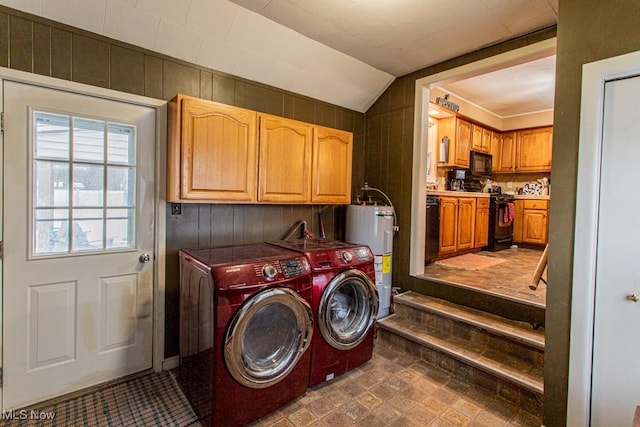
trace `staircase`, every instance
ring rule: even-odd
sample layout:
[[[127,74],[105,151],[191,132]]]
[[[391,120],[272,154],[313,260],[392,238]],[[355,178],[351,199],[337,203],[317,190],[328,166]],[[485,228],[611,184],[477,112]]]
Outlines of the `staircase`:
[[[488,313],[410,291],[394,296],[394,314],[378,320],[378,339],[391,345],[402,348],[410,354],[423,360],[431,365],[442,369],[460,380],[482,387],[495,396],[504,399],[537,416],[542,416],[544,344],[544,330],[533,330],[530,324],[510,320]]]

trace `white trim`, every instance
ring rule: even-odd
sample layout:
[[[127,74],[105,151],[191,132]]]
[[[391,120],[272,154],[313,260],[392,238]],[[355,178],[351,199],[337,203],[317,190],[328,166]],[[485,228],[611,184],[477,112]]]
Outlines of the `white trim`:
[[[156,208],[155,221],[156,257],[154,261],[154,290],[155,312],[153,336],[153,371],[162,371],[164,357],[165,279],[166,249],[166,200],[164,196],[166,192],[166,138],[167,114],[166,101],[117,91],[45,76],[0,67],[0,81],[6,80],[48,88],[144,106],[156,109],[156,175],[155,204]],[[0,109],[4,107],[0,101]]]
[[[166,371],[174,369],[180,366],[180,357],[178,356],[174,356],[166,359],[162,362],[162,370]]]
[[[567,414],[567,425],[589,425],[590,413],[593,339],[598,215],[599,192],[593,191],[600,188],[600,176],[605,83],[608,81],[640,74],[640,51],[583,65],[581,109],[575,226],[570,342]]]
[[[501,54],[416,80],[413,155],[412,199],[411,232],[409,275],[414,276],[424,274],[424,243],[426,210],[425,206],[426,198],[426,158],[428,139],[428,118],[422,119],[423,113],[427,110],[430,94],[430,88],[448,82],[460,80],[553,55],[556,51],[556,39],[554,38]]]

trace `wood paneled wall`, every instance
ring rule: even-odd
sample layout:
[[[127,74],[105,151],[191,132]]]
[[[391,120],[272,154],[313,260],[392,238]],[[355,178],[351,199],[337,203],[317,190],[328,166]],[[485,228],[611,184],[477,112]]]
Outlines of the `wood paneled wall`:
[[[299,120],[354,132],[353,183],[355,190],[362,185],[364,174],[364,114],[195,65],[85,31],[0,6],[0,66],[168,101],[179,93]],[[344,208],[328,206],[191,205],[182,204],[182,215],[171,215],[171,205],[167,207],[167,242],[165,345],[165,357],[178,355],[178,305],[179,299],[178,250],[182,248],[207,247],[253,243],[281,238],[296,221],[305,220],[314,232],[318,233],[318,213],[322,213],[328,238],[343,238]]]

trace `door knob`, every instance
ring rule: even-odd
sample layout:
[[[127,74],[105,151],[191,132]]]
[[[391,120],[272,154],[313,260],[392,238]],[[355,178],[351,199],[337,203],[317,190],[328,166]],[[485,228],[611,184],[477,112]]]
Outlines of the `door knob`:
[[[640,300],[640,296],[639,296],[636,294],[631,294],[627,296],[627,300],[629,300],[635,303],[639,302]]]
[[[151,256],[147,253],[144,253],[139,256],[139,262],[143,263],[147,263],[151,260]]]

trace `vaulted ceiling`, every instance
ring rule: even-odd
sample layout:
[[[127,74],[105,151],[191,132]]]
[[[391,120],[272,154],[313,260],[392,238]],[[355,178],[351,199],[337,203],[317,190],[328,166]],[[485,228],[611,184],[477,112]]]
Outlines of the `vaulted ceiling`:
[[[1,4],[224,72],[362,112],[366,111],[379,96],[397,77],[456,56],[555,24],[557,20],[558,0],[199,0],[0,0]],[[531,81],[524,72],[537,72],[539,79],[542,68],[549,68],[549,62],[514,71],[524,82]],[[477,93],[472,83],[459,83],[452,91],[463,97]],[[511,114],[508,100],[503,96],[500,115]],[[488,77],[480,84],[496,97]],[[468,99],[481,106],[482,99]]]

